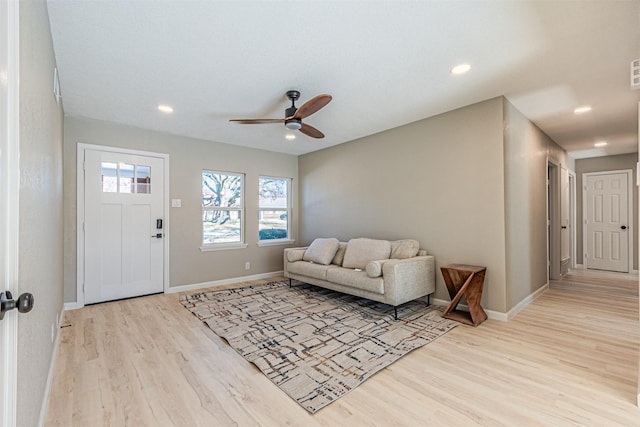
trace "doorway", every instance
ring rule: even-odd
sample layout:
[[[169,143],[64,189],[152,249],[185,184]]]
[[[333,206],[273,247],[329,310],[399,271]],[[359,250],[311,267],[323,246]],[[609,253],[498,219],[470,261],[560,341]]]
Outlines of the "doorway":
[[[168,279],[167,258],[168,248],[166,230],[168,223],[166,174],[168,167],[168,156],[163,154],[78,144],[78,179],[78,305],[82,305],[163,292]]]

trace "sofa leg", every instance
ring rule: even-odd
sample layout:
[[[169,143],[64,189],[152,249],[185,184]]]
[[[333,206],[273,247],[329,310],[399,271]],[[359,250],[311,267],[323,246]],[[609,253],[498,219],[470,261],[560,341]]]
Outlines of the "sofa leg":
[[[430,293],[427,297],[427,299],[428,307],[431,303],[430,302]]]
[[[397,312],[397,308],[398,307],[394,306],[394,314],[395,320],[398,320]]]
[[[289,283],[290,289],[292,286],[292,280],[293,279],[289,278]]]

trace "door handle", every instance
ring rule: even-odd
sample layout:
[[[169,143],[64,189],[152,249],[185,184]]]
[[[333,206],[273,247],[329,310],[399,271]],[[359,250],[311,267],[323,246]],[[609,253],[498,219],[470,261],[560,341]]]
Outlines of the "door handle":
[[[158,233],[155,235],[150,236],[153,238],[159,238],[159,239],[163,237],[163,234],[162,233]]]
[[[567,226],[561,226],[561,229],[567,229]]]
[[[24,293],[19,296],[17,301],[14,300],[11,292],[8,291],[0,293],[0,321],[4,318],[5,313],[15,308],[17,308],[20,313],[26,313],[30,312],[33,308],[34,304],[34,298],[33,294],[29,293]]]
[[[626,230],[627,228],[628,227],[624,225],[620,227],[622,230]]]

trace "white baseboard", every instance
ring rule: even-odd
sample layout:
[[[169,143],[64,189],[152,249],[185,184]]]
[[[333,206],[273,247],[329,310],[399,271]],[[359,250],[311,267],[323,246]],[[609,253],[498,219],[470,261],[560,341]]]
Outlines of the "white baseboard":
[[[84,307],[75,302],[70,302],[68,303],[64,303],[64,311],[69,311],[78,309]]]
[[[273,272],[254,275],[220,280],[193,284],[170,287],[166,293],[175,293],[196,290],[204,288],[213,288],[241,282],[279,277],[283,277],[283,271],[276,271],[278,272]]]
[[[580,270],[585,269],[584,265],[582,264],[575,264],[575,267],[574,265],[573,269]]]
[[[38,424],[38,427],[43,427],[48,407],[48,403],[50,395],[57,358],[60,342],[60,325],[62,322],[64,315],[65,308],[63,307],[57,317],[58,321],[56,332],[49,370],[46,382],[45,387]]]
[[[507,320],[511,320],[514,317],[527,306],[545,292],[549,289],[549,285],[550,284],[546,283],[538,289],[531,294],[526,297],[513,307],[507,314]]]
[[[548,283],[547,283],[521,301],[514,307],[506,313],[485,309],[484,309],[489,319],[501,321],[508,321],[515,317],[516,315],[548,289],[549,287]],[[440,306],[448,306],[451,301],[433,298],[431,300],[433,304]],[[468,306],[460,303],[456,308],[464,311],[468,311]]]

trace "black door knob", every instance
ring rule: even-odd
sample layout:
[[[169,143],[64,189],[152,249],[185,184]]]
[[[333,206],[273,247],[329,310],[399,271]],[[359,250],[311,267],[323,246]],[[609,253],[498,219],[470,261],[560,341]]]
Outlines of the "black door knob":
[[[0,293],[0,320],[3,319],[6,312],[11,310],[17,308],[20,313],[26,313],[32,310],[34,303],[34,296],[30,293],[24,293],[20,295],[17,301],[14,300],[10,291]]]
[[[622,230],[626,230],[628,228],[624,225],[620,227]]]

